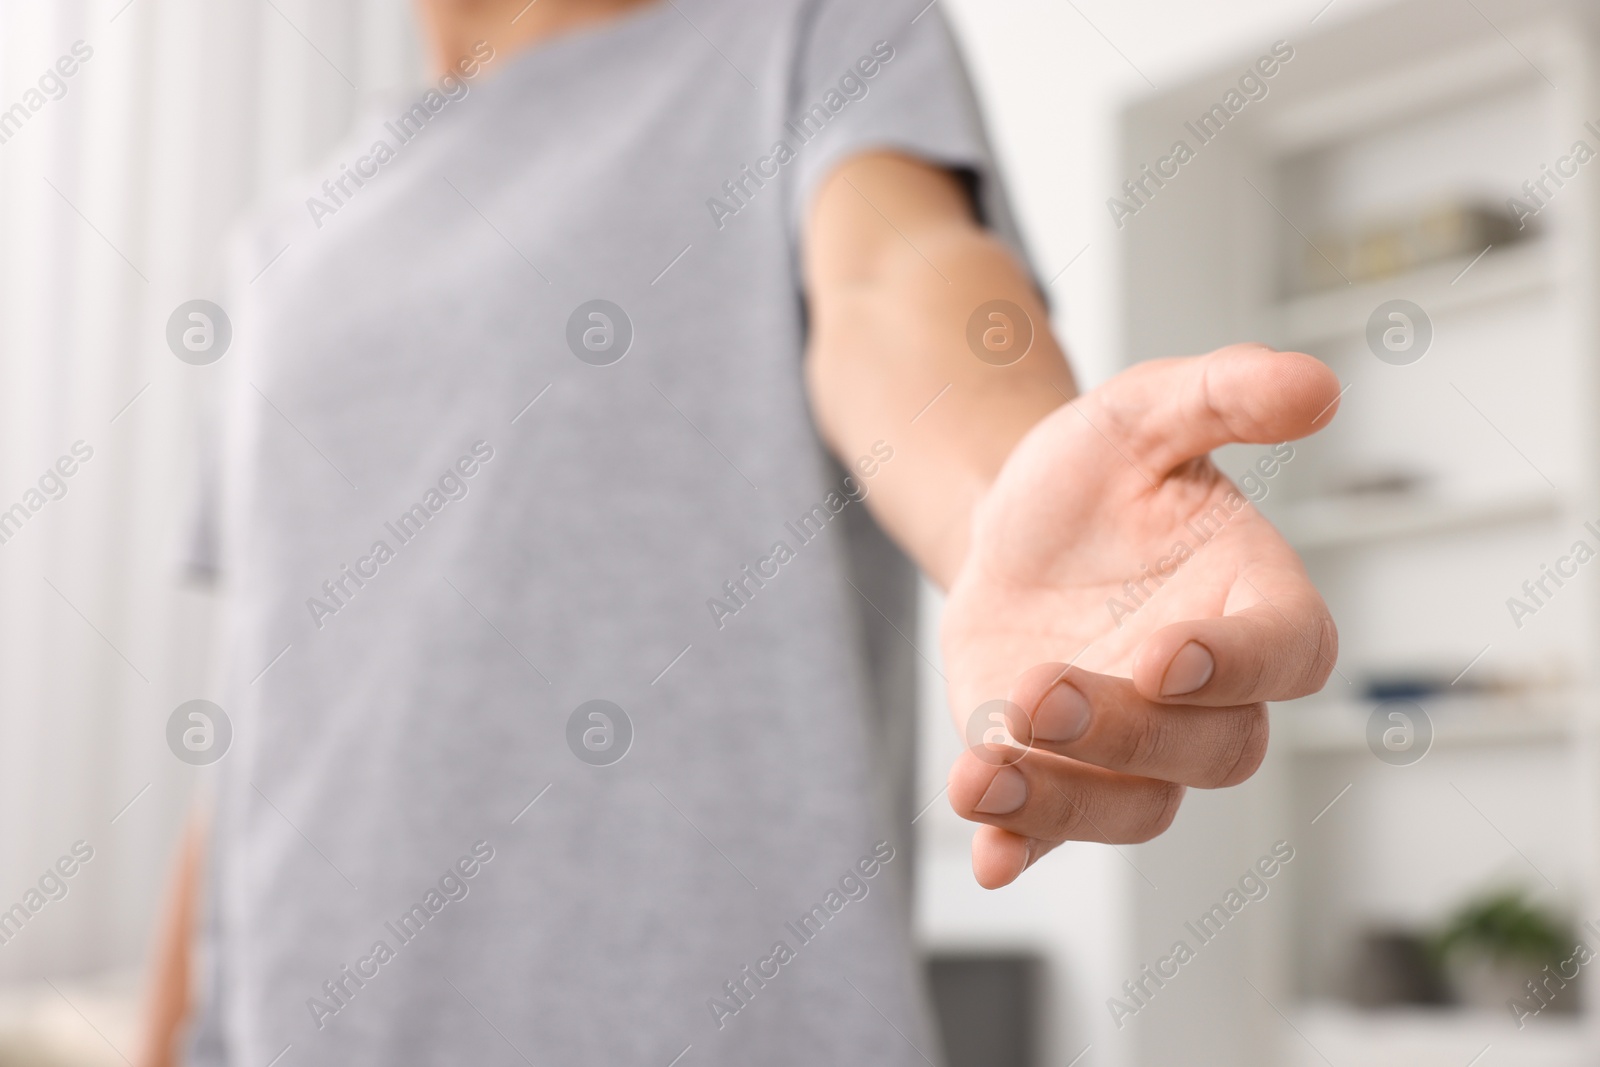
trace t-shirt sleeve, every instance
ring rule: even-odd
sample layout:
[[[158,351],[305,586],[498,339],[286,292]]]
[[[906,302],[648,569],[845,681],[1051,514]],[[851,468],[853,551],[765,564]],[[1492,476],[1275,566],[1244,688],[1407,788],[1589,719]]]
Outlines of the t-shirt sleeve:
[[[922,0],[812,0],[805,8],[800,50],[785,130],[786,140],[797,145],[790,225],[799,234],[823,180],[850,157],[871,151],[896,151],[948,168],[967,181],[980,219],[1022,254],[1023,250],[965,65],[939,6]]]

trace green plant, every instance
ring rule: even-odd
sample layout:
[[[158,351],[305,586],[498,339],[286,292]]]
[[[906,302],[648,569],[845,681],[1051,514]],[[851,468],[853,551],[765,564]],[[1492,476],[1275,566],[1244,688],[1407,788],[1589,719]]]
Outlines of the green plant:
[[[1430,942],[1435,958],[1441,960],[1459,953],[1475,953],[1499,962],[1519,961],[1537,964],[1558,961],[1569,955],[1573,947],[1572,935],[1566,923],[1548,910],[1530,901],[1521,890],[1502,890],[1479,897],[1462,906]]]

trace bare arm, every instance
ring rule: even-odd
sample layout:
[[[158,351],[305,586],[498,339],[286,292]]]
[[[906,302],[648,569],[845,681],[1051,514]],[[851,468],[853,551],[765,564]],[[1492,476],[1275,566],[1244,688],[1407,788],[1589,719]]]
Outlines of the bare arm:
[[[1202,356],[1144,362],[1079,396],[1025,273],[1000,243],[977,227],[959,182],[932,166],[884,153],[846,162],[819,193],[806,228],[806,277],[814,327],[807,367],[815,418],[828,444],[848,463],[881,438],[896,450],[874,480],[867,502],[886,529],[949,594],[940,634],[952,713],[969,746],[949,774],[949,799],[960,816],[982,823],[973,837],[974,874],[985,887],[1003,886],[1065,839],[1136,843],[1166,830],[1187,789],[1237,785],[1258,768],[1268,743],[1265,701],[1300,697],[1321,689],[1337,656],[1334,624],[1295,553],[1210,461],[1209,452],[1227,443],[1275,444],[1311,434],[1332,419],[1340,391],[1336,377],[1312,357],[1244,343]],[[1033,347],[1003,367],[969,337],[969,321],[985,324],[993,300],[1017,305],[1034,330]]]
[[[190,963],[199,889],[199,874],[204,847],[204,829],[201,818],[194,814],[185,830],[173,862],[166,902],[153,946],[145,996],[145,1029],[137,1062],[140,1067],[177,1067],[182,1061],[181,1042],[189,1013],[191,993]]]
[[[1003,243],[976,222],[962,183],[945,171],[908,158],[885,153],[859,157],[837,170],[819,191],[807,232],[805,266],[813,320],[807,379],[821,433],[833,450],[848,463],[882,439],[895,449],[895,458],[874,479],[868,505],[886,528],[936,582],[948,589],[966,552],[969,519],[975,504],[1019,439],[1043,417],[1078,394],[1075,383],[1027,274]],[[1035,337],[1026,357],[1008,367],[979,360],[967,345],[968,320],[981,304],[1002,299],[1023,308]]]

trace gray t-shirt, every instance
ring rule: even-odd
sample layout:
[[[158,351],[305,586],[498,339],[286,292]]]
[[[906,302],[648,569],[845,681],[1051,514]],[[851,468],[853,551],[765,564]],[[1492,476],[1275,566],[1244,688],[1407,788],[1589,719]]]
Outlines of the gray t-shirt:
[[[970,90],[938,10],[920,0],[676,0],[511,56],[485,56],[475,77],[371,119],[288,203],[263,215],[240,246],[221,509],[219,561],[236,612],[227,707],[236,733],[219,772],[198,1065],[620,1064],[911,1065],[940,1060],[908,927],[913,573],[873,526],[863,503],[907,428],[886,418],[871,452],[837,466],[816,436],[801,378],[805,323],[797,234],[818,180],[849,154],[895,148],[969,173],[989,222],[1007,226]]]

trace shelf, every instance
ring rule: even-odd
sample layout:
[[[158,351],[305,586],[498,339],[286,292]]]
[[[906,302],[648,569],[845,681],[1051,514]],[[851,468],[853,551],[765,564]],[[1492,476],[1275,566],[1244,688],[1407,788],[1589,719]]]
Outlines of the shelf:
[[[1434,729],[1433,748],[1564,742],[1576,740],[1586,724],[1576,709],[1580,698],[1576,694],[1532,693],[1523,696],[1483,695],[1439,695],[1415,700],[1427,713]],[[1274,720],[1289,748],[1298,753],[1313,754],[1369,753],[1366,731],[1371,712],[1383,701],[1315,701],[1282,711]]]
[[[1570,1015],[1533,1019],[1520,1031],[1508,1012],[1461,1009],[1399,1009],[1369,1012],[1337,1004],[1302,1007],[1290,1013],[1300,1037],[1289,1034],[1285,1044],[1295,1065],[1359,1064],[1363,1067],[1465,1067],[1470,1064],[1528,1067],[1577,1067],[1594,1063],[1597,1041],[1594,1027],[1582,1018]]]
[[[1561,498],[1552,491],[1525,491],[1475,499],[1452,499],[1414,494],[1397,494],[1336,497],[1299,501],[1268,513],[1268,517],[1295,547],[1304,550],[1331,549],[1403,537],[1452,532],[1495,525],[1549,518],[1561,513]]]
[[[1280,347],[1309,347],[1332,340],[1363,337],[1372,310],[1385,301],[1399,296],[1416,302],[1431,316],[1463,306],[1476,306],[1535,293],[1552,287],[1556,280],[1556,267],[1549,240],[1536,239],[1493,249],[1474,265],[1471,256],[1464,256],[1389,278],[1291,298],[1265,309],[1266,324]]]
[[[1597,270],[1595,206],[1573,181],[1524,233],[1455,244],[1460,254],[1377,278],[1355,273],[1318,233],[1402,223],[1444,205],[1497,204],[1568,147],[1549,132],[1582,128],[1600,65],[1600,29],[1587,6],[1531,0],[1477,0],[1474,6],[1398,0],[1356,13],[1336,5],[1302,43],[1307,66],[1274,84],[1271,107],[1252,118],[1247,138],[1214,142],[1194,181],[1122,230],[1123,362],[1130,364],[1246,336],[1323,358],[1352,389],[1337,425],[1270,485],[1258,508],[1304,559],[1338,620],[1346,654],[1323,694],[1271,707],[1272,756],[1251,782],[1190,799],[1171,831],[1139,847],[1117,888],[1127,914],[1114,929],[1120,944],[1156,945],[1211,904],[1241,862],[1280,833],[1300,854],[1263,912],[1205,964],[1212,989],[1169,986],[1156,1013],[1140,1013],[1128,1067],[1219,1067],[1244,1061],[1286,1067],[1600,1067],[1600,989],[1575,992],[1589,1013],[1532,1018],[1522,1031],[1506,1007],[1368,1010],[1310,995],[1362,989],[1362,968],[1384,965],[1360,946],[1370,932],[1433,929],[1465,902],[1508,883],[1546,893],[1564,915],[1600,915],[1594,821],[1600,809],[1600,689],[1585,653],[1600,644],[1600,586],[1567,584],[1556,617],[1513,633],[1502,603],[1525,577],[1582,536],[1600,478],[1589,372],[1600,360],[1590,306]],[[1140,172],[1228,81],[1225,68],[1142,102],[1124,118],[1117,178]],[[1377,358],[1366,342],[1377,309],[1396,299],[1417,303],[1432,323],[1432,348],[1410,366]],[[1367,690],[1411,681],[1442,690],[1411,701],[1425,711],[1429,750],[1385,751],[1382,732],[1402,726]],[[1355,281],[1312,290],[1293,284],[1310,239]],[[1452,380],[1492,417],[1520,423],[1492,429],[1455,393]],[[1109,966],[1113,987],[1138,965],[1118,947]],[[1551,399],[1497,414],[1494,394]],[[1555,479],[1552,485],[1518,462],[1522,448]],[[1247,448],[1224,454],[1224,466],[1257,461]]]

